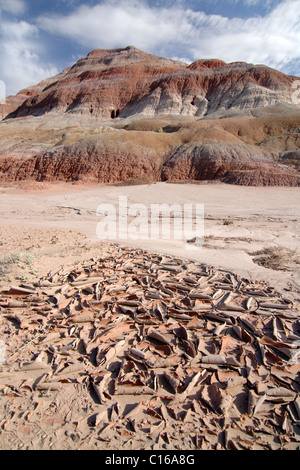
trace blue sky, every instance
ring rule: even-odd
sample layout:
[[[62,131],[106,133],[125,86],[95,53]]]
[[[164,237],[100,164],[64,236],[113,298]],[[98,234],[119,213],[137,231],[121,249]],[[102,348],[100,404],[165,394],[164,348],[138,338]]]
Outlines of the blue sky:
[[[115,48],[133,45],[144,51],[167,57],[191,62],[201,58],[219,58],[227,62],[242,61],[258,64],[265,64],[289,74],[300,76],[300,0],[126,0],[25,0],[0,0],[0,80],[5,83],[7,95],[16,93],[21,90],[59,72],[95,48]]]

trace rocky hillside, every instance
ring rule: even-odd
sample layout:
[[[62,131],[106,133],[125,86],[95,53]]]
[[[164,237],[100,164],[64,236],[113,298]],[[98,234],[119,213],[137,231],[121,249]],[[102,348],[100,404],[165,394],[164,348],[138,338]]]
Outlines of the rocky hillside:
[[[237,184],[294,185],[299,184],[300,107],[292,103],[293,83],[296,79],[268,67],[240,62],[228,64],[218,59],[199,60],[190,65],[149,54],[130,46],[123,49],[107,50],[97,49],[58,75],[26,89],[7,99],[1,110],[3,119],[0,125],[0,178],[7,181],[31,178],[38,180],[79,180],[112,183],[120,181],[159,181],[218,179]]]

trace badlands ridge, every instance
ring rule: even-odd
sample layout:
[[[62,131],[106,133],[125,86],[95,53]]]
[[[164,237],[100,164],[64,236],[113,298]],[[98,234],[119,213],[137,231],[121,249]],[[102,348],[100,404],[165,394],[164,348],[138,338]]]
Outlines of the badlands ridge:
[[[102,183],[211,180],[246,185],[266,185],[299,186],[300,128],[300,107],[293,102],[293,83],[298,79],[265,66],[239,62],[227,64],[217,59],[198,60],[190,65],[149,54],[130,46],[123,49],[110,50],[96,49],[59,74],[6,99],[6,103],[0,107],[0,176],[2,183],[30,179],[41,181],[73,181]]]

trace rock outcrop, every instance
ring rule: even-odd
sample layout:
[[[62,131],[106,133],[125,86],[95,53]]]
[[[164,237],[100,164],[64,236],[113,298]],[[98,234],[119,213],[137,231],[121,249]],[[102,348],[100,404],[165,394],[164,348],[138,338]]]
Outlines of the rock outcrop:
[[[0,179],[6,181],[34,178],[38,180],[97,181],[107,183],[132,180],[158,181],[217,179],[235,184],[294,185],[299,184],[300,107],[292,102],[294,77],[286,75],[269,67],[238,62],[229,64],[217,59],[202,59],[188,65],[181,62],[151,55],[130,46],[123,49],[110,50],[96,49],[57,75],[21,91],[14,97],[9,97],[0,109],[1,114],[5,117],[0,124]]]
[[[153,182],[160,179],[161,156],[151,146],[141,145],[137,142],[131,142],[129,146],[124,142],[108,140],[104,142],[98,137],[94,137],[80,140],[79,142],[71,145],[65,146],[49,151],[44,154],[28,159],[15,168],[15,180],[22,180],[28,177],[32,178],[38,181],[75,181],[79,180],[88,182],[115,183],[121,181],[136,180]]]
[[[24,101],[8,116],[15,117],[44,114],[51,112],[85,114],[102,119],[130,116],[140,114],[148,116],[163,115],[184,115],[201,117],[230,110],[241,110],[292,102],[291,86],[294,79],[266,66],[239,62],[228,64],[216,59],[199,60],[189,65],[180,62],[158,57],[130,46],[124,49],[107,50],[99,49],[92,51],[84,58],[58,75],[20,92],[18,98]]]
[[[23,91],[29,97],[8,117],[18,117],[32,115],[40,115],[51,112],[56,113],[86,114],[87,116],[99,119],[109,119],[119,117],[121,111],[129,102],[137,100],[142,96],[149,92],[151,87],[154,82],[181,68],[185,68],[184,64],[167,59],[157,57],[130,46],[124,49],[109,50],[99,49],[90,52],[86,58],[81,59],[71,67],[67,68],[60,74],[47,81]]]
[[[247,185],[263,185],[294,186],[298,184],[299,178],[293,171],[283,166],[275,165],[270,153],[253,146],[242,144],[216,144],[210,143],[195,146],[185,145],[179,148],[170,159],[165,164],[162,173],[162,179],[167,181],[198,180],[211,180],[218,179],[226,182]]]
[[[144,114],[151,116],[161,114],[166,115],[175,114],[202,117],[213,115],[223,115],[229,111],[250,110],[254,108],[277,105],[282,102],[291,103],[291,85],[293,81],[292,77],[288,77],[281,73],[264,66],[256,66],[245,63],[226,64],[220,61],[198,61],[169,75],[155,83],[150,93],[146,94],[139,100],[128,105],[123,111],[123,115]]]

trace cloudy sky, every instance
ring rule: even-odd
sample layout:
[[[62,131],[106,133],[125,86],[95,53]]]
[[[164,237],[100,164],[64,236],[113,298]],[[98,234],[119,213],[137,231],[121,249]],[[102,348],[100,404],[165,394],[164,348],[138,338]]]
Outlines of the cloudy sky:
[[[95,48],[115,48],[133,45],[144,51],[189,62],[202,58],[217,58],[230,62],[242,60],[251,63],[268,65],[289,74],[300,76],[300,0],[84,0],[0,0],[0,82],[6,86],[6,95],[14,94],[21,90],[59,72]]]

